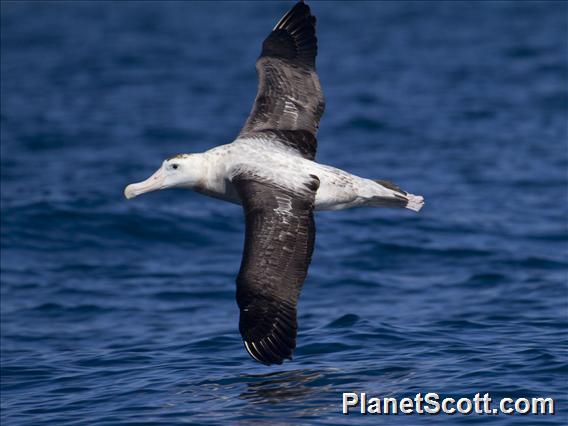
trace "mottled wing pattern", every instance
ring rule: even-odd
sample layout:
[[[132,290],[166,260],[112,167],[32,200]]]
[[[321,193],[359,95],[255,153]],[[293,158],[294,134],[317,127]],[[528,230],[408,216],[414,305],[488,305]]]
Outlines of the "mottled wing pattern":
[[[297,3],[277,24],[264,42],[262,52],[256,64],[259,81],[258,90],[253,109],[238,137],[255,137],[267,133],[269,137],[275,137],[288,147],[296,148],[304,158],[314,159],[317,147],[316,135],[324,108],[324,100],[315,66],[315,60],[317,53],[317,39],[315,33],[315,17],[311,15],[310,8],[303,3]]]
[[[300,292],[311,260],[315,237],[315,227],[313,215],[315,194],[319,185],[317,177],[311,175],[305,186],[305,190],[299,193],[276,186],[272,182],[261,181],[252,176],[242,175],[234,178],[233,183],[242,201],[246,222],[245,245],[241,267],[237,279],[237,300],[240,311],[239,329],[246,349],[253,358],[264,364],[281,364],[285,358],[290,358],[295,347],[297,330],[296,307]]]

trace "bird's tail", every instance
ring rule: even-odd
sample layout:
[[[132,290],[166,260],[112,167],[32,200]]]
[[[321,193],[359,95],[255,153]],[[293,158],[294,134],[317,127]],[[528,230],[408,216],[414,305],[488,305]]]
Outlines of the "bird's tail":
[[[424,198],[421,196],[407,193],[406,196],[408,200],[408,201],[405,207],[406,208],[417,212],[420,211],[424,204]]]
[[[406,208],[418,212],[424,206],[424,198],[421,196],[408,193],[396,185],[391,182],[383,180],[374,180],[381,188],[381,193],[371,198],[368,205],[380,207],[391,207]]]

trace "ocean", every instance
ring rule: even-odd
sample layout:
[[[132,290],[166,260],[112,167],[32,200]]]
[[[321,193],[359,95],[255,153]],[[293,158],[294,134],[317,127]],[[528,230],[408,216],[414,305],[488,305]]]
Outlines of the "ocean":
[[[235,284],[243,247],[244,225],[242,208],[182,190],[159,191],[128,201],[123,196],[124,185],[147,178],[164,159],[178,153],[199,152],[234,140],[248,115],[257,89],[255,63],[265,36],[293,2],[15,2],[1,1],[1,417],[2,425],[267,424],[377,424],[466,423],[563,425],[567,423],[568,217],[568,3],[560,1],[400,2],[309,2],[318,20],[319,55],[317,65],[327,104],[321,123],[317,160],[365,177],[391,180],[410,192],[423,195],[427,203],[420,213],[391,209],[362,209],[316,213],[317,238],[313,261],[300,298],[298,344],[293,361],[272,368],[254,362],[245,351],[239,334]],[[493,399],[545,397],[555,398],[556,415],[381,415],[341,414],[343,392],[400,398],[431,392],[454,399],[489,393]]]

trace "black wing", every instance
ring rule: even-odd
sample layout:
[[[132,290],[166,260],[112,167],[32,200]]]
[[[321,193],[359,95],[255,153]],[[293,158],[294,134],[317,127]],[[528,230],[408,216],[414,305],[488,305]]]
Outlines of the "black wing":
[[[315,227],[313,213],[315,194],[319,185],[317,177],[311,176],[301,194],[294,193],[287,189],[280,188],[268,182],[256,180],[252,177],[243,175],[233,179],[233,183],[242,201],[246,222],[246,230],[244,251],[240,271],[237,278],[237,302],[240,309],[239,329],[246,349],[253,358],[264,364],[281,364],[284,358],[290,358],[296,345],[297,324],[296,315],[296,304],[311,260],[315,237]]]
[[[317,147],[316,135],[324,108],[324,100],[315,66],[315,60],[317,53],[317,39],[315,33],[315,17],[311,15],[310,8],[300,1],[279,21],[263,44],[263,50],[256,64],[259,80],[258,91],[253,108],[239,136],[248,137],[266,134],[281,141],[284,145],[294,148],[305,158],[314,160]]]

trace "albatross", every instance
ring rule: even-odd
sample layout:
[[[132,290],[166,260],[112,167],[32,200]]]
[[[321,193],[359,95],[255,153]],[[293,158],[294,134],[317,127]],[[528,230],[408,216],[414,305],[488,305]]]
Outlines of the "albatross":
[[[128,185],[124,192],[127,200],[148,192],[169,188],[184,188],[242,206],[245,218],[245,239],[243,256],[237,279],[236,299],[240,312],[239,330],[246,350],[253,359],[264,364],[282,364],[284,359],[291,359],[296,346],[297,328],[297,304],[313,253],[315,236],[314,210],[338,210],[363,206],[404,208],[419,212],[423,204],[423,197],[408,193],[389,181],[363,178],[333,167],[315,162],[317,144],[316,135],[324,108],[324,100],[315,64],[317,52],[316,21],[307,4],[300,0],[281,18],[264,41],[256,66],[259,81],[257,93],[251,113],[235,140],[202,153],[180,154],[165,160],[157,171],[144,181]]]

